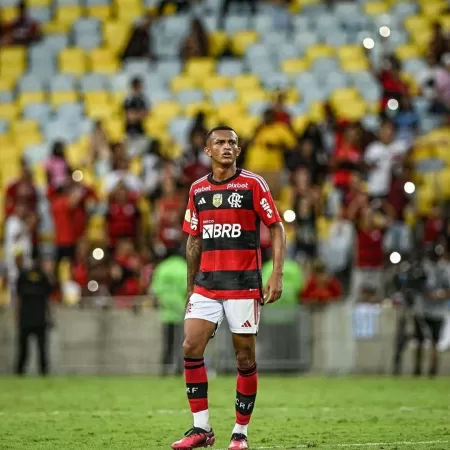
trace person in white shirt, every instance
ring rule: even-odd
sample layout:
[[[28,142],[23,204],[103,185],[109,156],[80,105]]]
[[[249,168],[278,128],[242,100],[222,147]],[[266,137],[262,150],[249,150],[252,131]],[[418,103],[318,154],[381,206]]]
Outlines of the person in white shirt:
[[[381,124],[380,131],[379,140],[372,143],[368,146],[365,155],[365,162],[369,165],[368,178],[368,193],[373,198],[386,197],[388,193],[391,182],[392,170],[394,163],[402,160],[408,151],[408,146],[406,141],[398,141],[394,140],[395,134],[395,126],[392,121],[386,120]]]
[[[143,183],[139,177],[130,172],[129,167],[129,161],[126,155],[120,154],[117,158],[115,162],[115,166],[114,170],[106,175],[104,179],[104,187],[107,194],[110,194],[117,186],[120,182],[124,183],[128,190],[135,192],[133,193],[141,194],[144,189]]]
[[[20,256],[21,265],[26,268],[30,266],[32,262],[32,238],[29,226],[26,219],[27,215],[27,204],[20,202],[16,206],[13,214],[6,220],[5,225],[4,247],[5,251],[5,258],[8,281],[12,298],[14,298],[15,292],[15,287],[19,272],[19,268],[17,262]]]

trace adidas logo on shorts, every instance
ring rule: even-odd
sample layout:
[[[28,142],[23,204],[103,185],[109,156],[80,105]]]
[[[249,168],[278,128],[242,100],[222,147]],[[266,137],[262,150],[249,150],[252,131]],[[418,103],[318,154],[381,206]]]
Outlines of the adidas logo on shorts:
[[[249,321],[248,319],[247,321],[242,324],[241,327],[242,328],[251,328],[252,326],[250,322]]]

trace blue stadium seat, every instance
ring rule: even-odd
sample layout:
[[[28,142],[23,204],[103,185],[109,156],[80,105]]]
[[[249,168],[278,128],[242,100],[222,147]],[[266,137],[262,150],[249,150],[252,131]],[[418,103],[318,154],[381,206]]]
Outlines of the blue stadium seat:
[[[92,34],[82,34],[84,35],[76,34],[74,36],[74,43],[76,47],[80,47],[81,49],[89,51],[99,47],[101,47],[102,42],[102,38],[100,32],[96,32]]]
[[[147,87],[146,96],[151,104],[155,104],[163,102],[165,102],[173,100],[173,97],[171,93],[167,90],[162,88],[154,89],[148,89]]]
[[[45,89],[44,83],[42,79],[33,75],[27,74],[20,79],[18,83],[18,87],[19,91],[26,92],[32,92],[41,91]]]
[[[261,74],[261,79],[266,89],[271,90],[285,89],[289,87],[290,82],[287,74],[279,72],[275,72],[273,73]]]
[[[231,34],[236,32],[245,30],[249,28],[249,20],[247,16],[245,15],[236,15],[228,14],[225,20],[225,26],[224,28],[227,33]]]
[[[107,80],[105,76],[100,74],[85,74],[80,80],[79,84],[82,92],[95,91],[101,91],[107,89]]]
[[[215,90],[211,92],[211,98],[212,102],[216,105],[219,105],[225,103],[230,103],[235,101],[236,99],[236,92],[232,89],[218,89],[220,90]]]
[[[244,72],[244,63],[240,59],[229,58],[221,60],[218,64],[217,71],[220,75],[224,76],[231,77],[238,75]]]
[[[273,27],[273,20],[270,14],[260,14],[262,13],[255,15],[254,22],[254,29],[261,35],[263,35],[271,31]]]
[[[177,15],[169,16],[163,19],[162,24],[163,31],[164,37],[168,38],[179,37],[183,37],[189,30],[191,22],[191,16],[186,14],[179,14]]]
[[[42,80],[47,84],[51,79],[57,73],[56,66],[53,60],[48,61],[44,61],[38,62],[30,65],[30,68],[28,74],[36,77]]]
[[[28,164],[33,165],[44,162],[50,155],[50,147],[49,143],[43,143],[41,144],[33,145],[26,148],[24,152],[24,157]]]
[[[296,34],[294,38],[294,43],[298,49],[299,53],[303,55],[307,49],[309,47],[315,44],[319,41],[319,39],[316,32],[314,31],[308,31],[310,32],[305,32]]]
[[[180,104],[186,106],[190,104],[199,102],[203,101],[204,97],[204,95],[202,91],[194,89],[190,90],[186,90],[180,91],[177,95],[178,100]]]
[[[100,31],[100,23],[98,19],[84,17],[79,19],[74,23],[73,28],[73,32],[80,35],[87,34],[92,34],[96,32]]]
[[[279,63],[287,59],[293,59],[298,58],[300,54],[298,48],[295,44],[291,43],[287,43],[287,44],[275,50],[271,50],[273,55]]]
[[[146,91],[150,90],[161,89],[165,87],[167,83],[167,80],[161,76],[161,75],[156,72],[150,72],[143,77],[143,81]]]
[[[169,124],[170,133],[175,140],[179,145],[184,146],[188,143],[188,133],[190,128],[192,124],[190,119],[185,117],[177,117],[172,120]]]
[[[409,16],[414,15],[417,13],[418,9],[418,5],[414,2],[400,2],[402,3],[397,3],[393,6],[392,10],[392,14],[396,16],[398,19],[402,20]]]
[[[62,121],[69,122],[78,122],[82,119],[84,110],[83,104],[77,102],[75,103],[67,103],[60,105],[56,112],[56,118]]]
[[[296,15],[292,17],[292,24],[294,29],[296,33],[303,33],[307,31],[311,28],[312,24],[312,22],[310,18],[303,15]]]
[[[328,34],[326,34],[324,41],[327,45],[329,45],[333,47],[340,47],[349,43],[349,35],[344,32],[340,30],[334,30]]]
[[[267,61],[269,57],[269,49],[262,43],[255,43],[257,44],[250,45],[247,49],[245,56],[245,58],[250,64],[254,62],[256,63],[260,63],[263,61]]]
[[[51,113],[51,107],[46,103],[36,103],[32,104],[26,105],[23,111],[23,118],[26,119],[34,120],[38,121],[42,126],[49,120]]]
[[[257,116],[261,116],[270,106],[270,102],[264,101],[258,101],[251,103],[248,107],[248,111],[250,115]]]
[[[127,74],[123,73],[119,73],[115,75],[110,77],[109,76],[110,88],[113,92],[126,91],[129,87],[129,78]]]
[[[308,105],[307,105],[304,103],[298,103],[294,105],[289,105],[288,104],[287,109],[292,116],[297,116],[306,114],[308,111]]]
[[[421,73],[429,67],[427,63],[423,59],[413,58],[415,59],[410,59],[403,62],[403,70],[406,72],[410,73],[415,76],[419,75]]]
[[[6,133],[8,131],[9,125],[8,121],[4,120],[0,120],[0,134]]]
[[[208,15],[202,19],[202,21],[206,31],[210,33],[213,32],[217,31],[218,27],[218,23],[217,16],[213,15]]]
[[[143,76],[147,74],[151,71],[151,66],[149,61],[140,59],[134,59],[132,60],[127,60],[123,67],[124,72],[131,76]]]
[[[33,19],[37,21],[41,24],[44,24],[50,21],[52,15],[51,11],[49,7],[34,7],[29,9],[29,16]]]
[[[65,74],[60,74],[55,76],[51,79],[50,86],[50,90],[55,91],[70,91],[75,89],[75,80],[73,76]]]
[[[69,39],[68,35],[60,34],[54,34],[52,35],[48,35],[45,37],[43,42],[46,47],[49,48],[55,52],[58,52],[69,46]]]
[[[178,60],[174,60],[170,61],[159,61],[157,64],[156,71],[162,76],[168,78],[172,78],[180,74],[182,70],[182,65],[180,61]]]
[[[367,115],[362,118],[362,125],[367,129],[375,132],[378,130],[380,123],[380,117],[376,115]]]

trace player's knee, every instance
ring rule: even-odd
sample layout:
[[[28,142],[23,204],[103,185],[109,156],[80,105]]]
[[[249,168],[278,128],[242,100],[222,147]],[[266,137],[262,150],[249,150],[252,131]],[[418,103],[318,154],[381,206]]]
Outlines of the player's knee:
[[[183,343],[183,353],[185,357],[192,358],[201,358],[203,355],[203,349],[201,344],[190,339],[186,337]]]
[[[236,349],[235,352],[237,367],[241,368],[242,369],[249,368],[255,363],[254,359],[254,355],[252,349],[249,347],[243,347],[245,348]]]

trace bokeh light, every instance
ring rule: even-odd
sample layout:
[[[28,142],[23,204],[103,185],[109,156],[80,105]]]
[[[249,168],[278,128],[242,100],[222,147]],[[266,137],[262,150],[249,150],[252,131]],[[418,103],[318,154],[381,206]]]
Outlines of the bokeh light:
[[[373,39],[371,38],[365,38],[363,41],[363,46],[367,49],[373,49],[375,45],[375,43]]]
[[[395,99],[390,99],[387,104],[387,105],[389,109],[394,111],[398,109],[399,105],[398,101]]]
[[[391,32],[390,28],[387,26],[381,26],[379,30],[380,35],[383,37],[389,37]]]
[[[401,255],[397,252],[392,252],[390,255],[390,261],[392,264],[396,264],[400,263],[401,259]]]
[[[284,219],[287,223],[291,223],[295,220],[296,216],[295,212],[291,210],[286,210],[283,215]]]
[[[75,170],[72,175],[72,179],[76,182],[81,182],[83,180],[84,176],[82,171],[80,170]]]
[[[415,192],[415,184],[411,182],[406,182],[404,186],[404,190],[407,194],[411,194]]]
[[[88,286],[87,286],[89,291],[92,292],[96,292],[98,290],[99,286],[97,282],[93,280],[92,280],[88,282]]]
[[[94,259],[99,260],[103,259],[104,257],[104,252],[101,248],[97,248],[93,250],[93,255]]]

